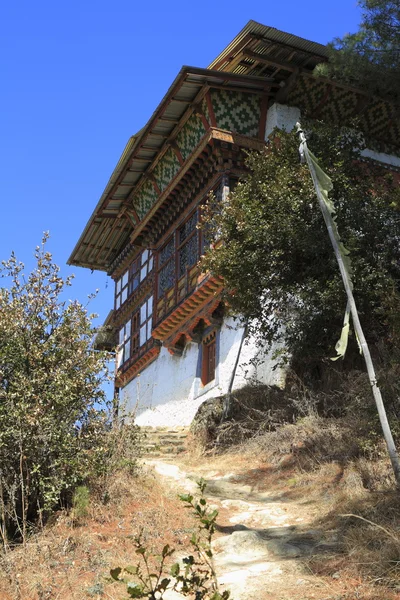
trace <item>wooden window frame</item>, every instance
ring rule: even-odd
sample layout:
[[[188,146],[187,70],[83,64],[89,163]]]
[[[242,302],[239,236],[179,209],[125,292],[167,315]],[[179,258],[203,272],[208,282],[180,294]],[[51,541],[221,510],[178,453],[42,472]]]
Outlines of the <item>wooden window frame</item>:
[[[187,272],[197,263],[201,256],[202,240],[202,236],[201,232],[197,227],[200,221],[200,216],[198,207],[196,207],[165,241],[157,254],[156,285],[156,293],[157,301],[165,297],[171,289],[174,289],[174,297],[176,302],[179,284],[183,278],[187,276]],[[191,265],[185,265],[184,271],[181,275],[180,254],[181,250],[190,242],[190,240],[197,235],[197,251],[196,262]],[[173,262],[173,270],[174,276],[172,285],[160,293],[159,281],[160,277],[160,272],[171,262]],[[196,226],[181,242],[180,238],[181,232],[185,226],[196,214]],[[172,242],[173,244],[173,254],[161,264],[161,252]]]
[[[152,250],[145,249],[135,258],[129,268],[125,270],[123,274],[115,281],[115,302],[114,304],[115,310],[119,310],[123,305],[127,301],[149,274],[152,270],[154,265],[154,255]]]
[[[214,331],[206,337],[202,342],[202,359],[201,382],[204,387],[216,379],[217,357],[217,333],[218,332]]]
[[[142,347],[146,345],[148,341],[152,338],[153,319],[154,311],[154,295],[152,294],[145,299],[142,303],[138,311],[139,316],[138,320],[139,328],[138,332],[139,334],[139,352]],[[142,330],[145,326],[145,339],[142,343]],[[143,313],[145,313],[145,318],[143,318]],[[149,306],[151,306],[151,310],[149,310]]]
[[[119,343],[117,357],[117,369],[121,368],[130,359],[132,350],[131,344],[132,334],[132,320],[130,317],[119,330]]]
[[[129,296],[129,269],[126,269],[122,275],[116,280],[115,285],[115,310],[118,310],[125,302]],[[125,298],[123,298],[125,293]]]
[[[117,369],[124,368],[127,363],[132,359],[137,359],[152,338],[151,334],[153,325],[154,303],[154,295],[149,295],[140,306],[119,330],[119,345],[117,357]],[[141,330],[144,325],[146,329],[145,334],[146,339],[141,344]],[[143,307],[145,307],[145,317],[142,321]],[[150,305],[151,309],[149,310]]]

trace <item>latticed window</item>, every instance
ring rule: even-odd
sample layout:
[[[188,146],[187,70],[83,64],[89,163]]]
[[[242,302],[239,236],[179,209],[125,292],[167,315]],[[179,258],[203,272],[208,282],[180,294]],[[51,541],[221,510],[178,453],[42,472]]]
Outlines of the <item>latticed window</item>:
[[[178,278],[182,277],[186,272],[187,268],[195,265],[199,257],[198,248],[198,230],[196,229],[198,218],[196,210],[182,227],[178,231]]]
[[[164,246],[161,250],[159,256],[158,292],[159,297],[161,297],[170,289],[174,286],[175,280],[175,241],[173,236]]]
[[[159,254],[158,281],[158,297],[164,296],[170,289],[174,287],[177,281],[186,274],[187,269],[195,265],[199,258],[199,232],[197,229],[198,217],[198,213],[196,210],[164,245]]]

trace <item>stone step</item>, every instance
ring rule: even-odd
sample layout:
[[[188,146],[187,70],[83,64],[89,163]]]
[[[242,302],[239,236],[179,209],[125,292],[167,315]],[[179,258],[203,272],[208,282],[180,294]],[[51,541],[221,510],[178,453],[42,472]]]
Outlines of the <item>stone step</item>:
[[[144,435],[143,448],[147,455],[154,457],[160,457],[168,455],[169,457],[176,456],[181,453],[185,452],[185,443],[187,436],[188,428],[180,427],[176,428],[166,427],[152,427],[146,426],[141,428],[141,430]]]

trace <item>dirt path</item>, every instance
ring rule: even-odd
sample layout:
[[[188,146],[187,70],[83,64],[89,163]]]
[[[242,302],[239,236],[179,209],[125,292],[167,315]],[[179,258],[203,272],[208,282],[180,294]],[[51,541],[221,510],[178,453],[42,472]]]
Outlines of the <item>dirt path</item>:
[[[311,528],[310,524],[315,520],[315,510],[311,504],[295,502],[271,491],[257,491],[254,485],[247,483],[240,475],[207,470],[196,467],[196,474],[187,472],[184,465],[172,459],[171,461],[159,460],[146,461],[178,492],[197,492],[196,482],[201,475],[207,482],[206,493],[209,503],[219,509],[218,526],[219,533],[213,543],[215,566],[220,586],[231,590],[233,600],[333,600],[339,598],[336,582],[327,583],[325,579],[313,576],[306,564],[311,554],[337,551],[335,535],[328,537],[321,531]]]

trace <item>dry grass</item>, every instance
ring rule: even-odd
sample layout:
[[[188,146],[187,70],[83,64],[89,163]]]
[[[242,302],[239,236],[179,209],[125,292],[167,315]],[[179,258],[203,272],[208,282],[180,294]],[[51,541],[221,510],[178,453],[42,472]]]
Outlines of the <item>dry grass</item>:
[[[201,469],[208,468],[220,476],[227,472],[236,473],[235,481],[252,486],[253,490],[272,491],[275,495],[306,509],[311,519],[309,523],[310,529],[321,529],[338,540],[338,551],[331,553],[315,555],[305,564],[311,573],[324,577],[331,587],[337,582],[337,593],[326,597],[332,600],[400,600],[400,495],[395,489],[391,468],[383,443],[375,440],[372,454],[370,443],[365,436],[365,424],[350,418],[326,419],[313,416],[259,435],[222,453],[203,457]]]
[[[102,598],[117,600],[124,597],[124,586],[106,582],[110,568],[135,563],[136,559],[132,537],[142,532],[147,545],[160,550],[167,543],[179,551],[186,549],[191,532],[192,524],[190,516],[181,510],[181,506],[175,495],[167,491],[152,474],[147,473],[137,478],[130,478],[126,475],[115,478],[109,489],[110,501],[105,505],[96,499],[92,499],[87,518],[81,520],[79,526],[75,526],[70,515],[61,513],[40,532],[32,536],[25,548],[17,547],[1,557],[0,586],[0,600],[81,600],[85,598]]]

